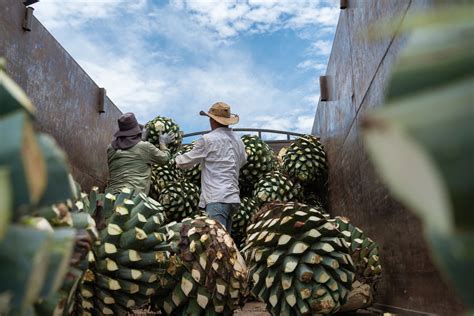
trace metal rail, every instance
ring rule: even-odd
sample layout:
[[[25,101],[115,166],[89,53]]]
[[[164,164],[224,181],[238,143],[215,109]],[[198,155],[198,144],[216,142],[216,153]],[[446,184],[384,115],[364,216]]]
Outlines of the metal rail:
[[[247,128],[236,128],[232,131],[239,132],[257,132],[259,137],[261,138],[262,134],[262,133],[266,133],[281,134],[286,135],[286,139],[289,141],[291,136],[302,136],[305,134],[288,131],[276,130],[269,129]],[[210,132],[210,130],[205,130],[207,131],[201,131],[185,134],[184,133],[183,138],[201,135],[205,134]]]

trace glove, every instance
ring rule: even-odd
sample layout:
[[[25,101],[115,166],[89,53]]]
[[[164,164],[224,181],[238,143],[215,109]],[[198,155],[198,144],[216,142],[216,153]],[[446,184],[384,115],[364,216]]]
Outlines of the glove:
[[[171,133],[160,134],[159,137],[159,142],[160,146],[165,146],[174,141],[175,140],[175,136],[174,134],[170,132]]]
[[[148,130],[147,128],[143,128],[142,131],[142,135],[141,139],[144,141],[146,141],[148,137]]]

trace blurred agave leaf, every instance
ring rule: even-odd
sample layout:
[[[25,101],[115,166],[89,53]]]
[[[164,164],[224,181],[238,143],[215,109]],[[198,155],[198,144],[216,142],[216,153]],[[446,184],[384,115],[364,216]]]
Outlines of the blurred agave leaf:
[[[2,116],[19,110],[27,112],[29,115],[34,116],[36,109],[31,102],[22,88],[7,75],[4,70],[5,66],[5,61],[2,57],[0,60],[0,115]]]
[[[433,250],[434,257],[438,264],[442,267],[444,272],[454,281],[458,289],[458,293],[464,301],[472,308],[474,303],[474,278],[472,275],[472,269],[474,266],[474,247],[471,246],[474,244],[474,234],[458,234],[447,237],[434,231],[428,231],[426,236]]]
[[[22,111],[17,111],[5,116],[0,117],[0,141],[1,145],[0,152],[0,165],[4,165],[8,167],[10,171],[10,180],[11,182],[13,207],[15,211],[13,217],[18,219],[22,215],[29,214],[31,206],[36,204],[43,194],[46,186],[46,164],[35,135],[33,125],[27,114]],[[0,95],[0,104],[2,104]]]
[[[10,172],[7,166],[0,166],[0,193],[1,191],[0,198],[0,240],[3,238],[8,228],[12,214],[12,196],[10,178]],[[0,313],[2,312],[0,309]]]
[[[434,226],[443,233],[452,232],[454,223],[459,228],[474,229],[474,218],[471,201],[474,190],[474,172],[472,165],[474,154],[474,110],[472,106],[474,77],[461,83],[444,87],[432,92],[420,94],[415,98],[403,99],[372,113],[366,118],[364,135],[366,147],[379,173],[389,185],[392,193],[399,199],[425,219],[429,226]]]
[[[69,166],[65,152],[59,147],[54,138],[46,134],[40,134],[36,137],[46,162],[47,180],[47,184],[43,195],[38,204],[39,207],[55,204],[73,197],[73,187],[72,187],[69,175]]]
[[[458,24],[470,23],[472,21],[473,17],[474,6],[472,4],[472,0],[467,0],[465,4],[460,4],[449,6],[445,6],[440,9],[435,7],[434,9],[421,11],[414,11],[414,13],[409,13],[403,17],[403,22],[400,26],[399,19],[395,18],[389,19],[382,19],[369,27],[369,36],[373,39],[380,39],[392,34],[395,32],[404,33],[431,27],[448,27],[452,26],[454,22]]]
[[[376,23],[369,29],[370,37],[374,39],[384,38],[398,32],[402,34],[416,30],[412,35],[409,43],[400,57],[396,70],[393,74],[387,92],[387,100],[409,95],[413,93],[418,93],[425,89],[433,89],[437,86],[458,80],[474,73],[474,60],[473,56],[474,46],[474,30],[473,26],[474,14],[474,5],[458,5],[422,13],[415,12],[403,18],[403,24],[399,24],[400,19],[384,19]]]
[[[363,126],[366,147],[379,173],[390,187],[393,194],[410,208],[418,213],[429,225],[444,233],[460,230],[474,229],[474,215],[472,211],[472,197],[474,193],[474,123],[474,50],[473,41],[468,39],[467,35],[474,35],[474,21],[455,21],[449,26],[444,25],[445,14],[442,14],[443,28],[432,26],[415,31],[394,72],[388,89],[389,93],[387,106],[370,113],[366,118]]]
[[[51,232],[39,230],[34,227],[29,227],[22,225],[10,225],[5,237],[0,244],[0,280],[0,293],[11,293],[11,315],[27,315],[30,310],[33,303],[37,300],[45,280],[51,248],[52,236]]]
[[[453,9],[443,8],[443,12],[429,14],[416,21],[408,17],[401,29],[402,33],[416,26],[424,26],[415,30],[394,71],[388,89],[387,105],[369,113],[362,124],[364,139],[367,151],[378,172],[395,197],[420,216],[425,225],[425,234],[438,264],[452,280],[465,304],[470,308],[474,308],[474,276],[470,271],[474,262],[474,213],[472,208],[474,192],[474,44],[472,40],[474,33],[473,7],[457,7]]]
[[[473,22],[455,26],[454,27],[437,29],[420,30],[413,34],[412,42],[417,44],[409,46],[400,60],[396,71],[392,76],[387,95],[388,100],[406,96],[426,90],[431,91],[436,88],[445,84],[449,84],[455,81],[464,79],[474,74],[474,60],[473,56],[474,46],[474,33]]]

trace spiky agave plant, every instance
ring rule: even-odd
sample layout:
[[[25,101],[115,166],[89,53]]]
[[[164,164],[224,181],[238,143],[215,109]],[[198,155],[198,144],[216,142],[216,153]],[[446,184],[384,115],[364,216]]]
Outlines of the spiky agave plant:
[[[168,144],[168,147],[173,154],[175,153],[181,144],[182,140],[182,133],[177,123],[172,119],[167,117],[157,116],[146,124],[147,136],[147,140],[156,146],[160,145],[159,144],[159,134],[162,133],[170,133],[170,132],[174,134],[176,138],[172,143]]]
[[[335,219],[338,225],[338,229],[342,232],[347,242],[350,243],[351,256],[356,268],[356,279],[364,283],[368,283],[372,285],[379,279],[382,271],[379,255],[378,245],[370,238],[366,236],[362,230],[350,223],[349,218],[337,216]]]
[[[276,164],[276,160],[273,152],[269,146],[257,136],[243,135],[242,140],[244,144],[247,155],[247,162],[240,170],[239,182],[242,193],[250,193],[254,186],[262,176],[275,169]]]
[[[239,248],[243,248],[244,241],[246,234],[247,227],[251,219],[258,211],[260,203],[256,198],[244,197],[241,201],[239,209],[232,217],[232,230],[231,234],[236,244]]]
[[[341,311],[348,311],[370,306],[373,301],[373,296],[376,283],[380,278],[382,270],[379,258],[379,253],[378,246],[373,240],[366,236],[362,230],[350,223],[349,218],[337,216],[335,219],[339,229],[350,246],[351,255],[356,269],[356,275],[354,283],[346,305],[342,307]]]
[[[59,237],[64,234],[66,227],[75,228],[75,234],[73,234],[74,242],[74,251],[70,257],[60,259],[62,250],[62,247],[56,246],[49,261],[49,272],[46,282],[51,288],[60,287],[55,295],[49,295],[35,304],[35,311],[37,315],[68,315],[72,314],[76,303],[76,296],[74,293],[81,281],[85,271],[89,267],[88,258],[93,244],[98,238],[98,234],[95,221],[90,215],[92,209],[96,205],[90,206],[87,194],[81,193],[78,198],[68,199],[67,201],[37,210],[36,215],[43,216],[54,228],[55,234]],[[65,271],[65,277],[62,283],[58,284],[54,275],[61,273]]]
[[[288,149],[288,147],[282,147],[277,154],[276,157],[278,165],[281,169],[282,168],[283,162],[283,158],[286,153]]]
[[[253,223],[248,227],[246,245],[244,250],[249,267],[249,271],[253,285],[251,292],[268,305],[266,309],[274,315],[317,315],[334,313],[344,304],[351,289],[355,269],[349,253],[349,247],[334,221],[329,219],[319,210],[306,205],[292,202],[284,203],[279,202],[265,205],[254,218]]]
[[[166,251],[166,236],[159,231],[165,220],[163,209],[157,202],[142,193],[134,195],[130,189],[125,188],[119,195],[106,194],[101,196],[99,204],[103,205],[101,212],[105,217],[106,226],[99,234],[99,239],[95,244],[92,251],[89,255],[89,266],[81,283],[78,288],[75,312],[84,315],[125,315],[135,308],[147,303],[158,287],[158,279],[157,270],[168,265],[168,255]]]
[[[253,191],[253,196],[261,203],[265,203],[275,201],[284,201],[282,202],[291,201],[300,198],[301,192],[300,193],[301,187],[298,183],[295,183],[282,173],[278,171],[272,171],[263,176],[256,184]]]
[[[291,177],[298,180],[303,184],[309,184],[326,177],[327,167],[326,156],[323,145],[320,142],[318,138],[312,135],[305,135],[294,140],[287,149],[282,158],[283,161],[282,166],[284,171]]]
[[[0,151],[0,293],[0,314],[10,315],[45,314],[41,308],[46,301],[51,311],[62,301],[63,283],[67,274],[77,232],[71,227],[54,227],[43,217],[36,213],[38,209],[71,197],[71,188],[68,179],[68,170],[66,156],[55,142],[52,137],[35,133],[32,126],[35,109],[23,91],[10,79],[6,73],[0,70],[0,134],[9,136],[2,140],[2,147]]]
[[[179,180],[181,177],[181,171],[176,167],[174,159],[171,159],[168,163],[161,165],[154,165],[152,168],[151,180],[150,191],[150,195],[153,199],[158,200],[160,194],[163,189],[168,185]]]
[[[188,218],[179,223],[171,223],[166,226],[168,240],[170,243],[171,255],[173,262],[161,277],[162,283],[161,289],[153,300],[154,306],[162,310],[168,315],[231,315],[246,294],[247,288],[247,269],[244,261],[231,237],[222,226],[214,220],[204,217],[197,217],[193,219]]]
[[[168,220],[172,221],[174,220],[179,221],[187,217],[199,214],[198,213],[198,207],[200,195],[200,191],[197,186],[185,180],[181,180],[164,185],[165,186],[160,193],[158,201],[163,207]]]

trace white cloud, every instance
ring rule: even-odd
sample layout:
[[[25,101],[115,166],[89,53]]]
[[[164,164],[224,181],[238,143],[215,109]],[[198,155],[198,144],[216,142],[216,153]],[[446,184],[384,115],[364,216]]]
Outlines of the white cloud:
[[[305,116],[301,116],[297,117],[297,131],[303,133],[311,133],[311,130],[313,125],[314,119],[314,115],[309,115]]]
[[[156,112],[160,107],[157,105],[162,104],[163,95],[162,91],[167,89],[167,82],[160,78],[151,76],[147,72],[142,70],[140,65],[128,58],[122,58],[118,57],[113,59],[113,67],[109,64],[101,64],[93,62],[78,60],[87,72],[91,74],[96,82],[102,87],[106,87],[108,95],[112,97],[113,101],[127,111],[132,111],[132,107],[141,108],[147,108],[150,110],[154,107]]]
[[[319,101],[320,97],[320,95],[318,94],[312,94],[307,96],[303,99],[306,101],[310,104],[315,105],[317,105]]]
[[[325,56],[330,54],[332,47],[332,41],[326,40],[317,40],[316,42],[312,43],[308,49],[307,48],[307,53],[310,55],[321,55]]]
[[[306,114],[293,114],[295,113],[284,116],[279,116],[271,115],[261,116],[255,117],[250,127],[257,128],[269,129],[295,132],[305,134],[310,134],[312,128],[314,119],[314,115]],[[273,140],[278,139],[286,139],[285,135],[269,133],[263,133],[262,136],[263,139],[269,139]]]
[[[317,85],[311,80],[297,89],[290,90],[286,87],[279,87],[275,81],[275,75],[271,69],[262,69],[246,50],[237,49],[227,44],[226,40],[246,32],[268,32],[283,28],[334,27],[338,16],[330,10],[331,18],[321,16],[326,9],[319,10],[319,1],[276,1],[271,0],[231,1],[173,1],[173,6],[151,7],[144,1],[111,0],[93,1],[69,1],[41,0],[35,13],[38,17],[95,81],[107,90],[107,95],[124,111],[134,111],[142,123],[159,114],[175,118],[186,132],[209,128],[207,120],[197,115],[200,109],[206,109],[213,103],[220,100],[229,103],[241,117],[240,127],[255,127],[296,131],[304,133],[310,133],[318,97]],[[316,58],[311,57],[297,65],[298,69],[324,71],[325,65]],[[150,42],[148,36],[159,35],[171,44],[170,48],[165,48]],[[106,26],[105,30],[89,31],[94,21]],[[188,61],[189,55],[199,62]],[[314,46],[323,47],[322,43],[315,42]]]
[[[132,57],[143,52],[135,52],[131,55],[123,56],[84,38],[80,38],[80,46],[89,48],[77,60],[99,85],[107,88],[107,95],[124,111],[133,111],[143,123],[159,114],[173,117],[180,123],[185,132],[190,132],[196,129],[206,129],[209,122],[196,114],[202,109],[206,109],[213,103],[220,100],[227,102],[232,105],[233,110],[241,116],[240,126],[257,126],[262,122],[255,118],[264,113],[276,113],[284,118],[286,109],[297,100],[309,104],[303,90],[295,91],[285,91],[276,87],[270,75],[258,71],[253,61],[244,54],[224,47],[201,67],[193,65],[175,65],[168,63],[152,63],[147,59],[136,59]],[[291,124],[286,123],[278,129],[292,129]],[[277,125],[270,125],[266,128],[273,128]],[[80,51],[80,47],[75,47],[74,50]]]
[[[90,0],[74,1],[52,0],[42,0],[33,6],[35,9],[35,15],[40,15],[42,23],[46,24],[50,28],[54,28],[63,27],[67,25],[73,27],[78,27],[91,20],[100,19],[106,19],[117,14],[123,10],[130,12],[144,7],[146,0],[138,0],[134,1],[122,0]]]
[[[337,23],[339,12],[337,5],[334,1],[321,1],[309,0],[295,1],[291,0],[269,1],[263,0],[257,1],[253,1],[225,0],[227,1],[215,0],[206,1],[198,0],[178,0],[172,2],[176,9],[188,11],[194,19],[202,26],[215,32],[222,38],[226,38],[233,37],[243,32],[265,32],[288,28],[295,29],[301,29],[309,26],[334,27]]]
[[[314,60],[305,60],[297,65],[297,68],[300,69],[305,70],[309,70],[313,69],[319,72],[323,72],[326,68],[327,65],[323,63],[320,63]]]
[[[309,2],[309,5],[306,7],[302,6],[298,8],[295,15],[287,22],[290,27],[303,27],[309,25],[330,26],[336,26],[338,19],[340,10],[335,3],[330,7],[321,7],[321,5],[314,2]]]
[[[166,6],[166,8],[153,10],[140,18],[147,20],[146,28],[140,23],[142,30],[134,33],[136,36],[142,32],[157,33],[164,37],[178,47],[191,51],[196,54],[205,53],[216,49],[216,47],[222,43],[217,41],[216,35],[211,33],[207,30],[200,27],[183,12]]]
[[[209,62],[204,68],[190,67],[172,79],[175,89],[167,93],[166,98],[167,102],[173,102],[177,104],[188,104],[190,109],[186,113],[175,111],[181,118],[185,126],[199,125],[207,129],[208,122],[197,116],[197,112],[202,109],[206,109],[213,103],[220,100],[229,103],[234,111],[240,115],[241,119],[239,126],[253,126],[259,115],[271,113],[284,117],[287,109],[297,100],[301,100],[305,97],[303,91],[287,91],[277,88],[274,84],[270,75],[257,72],[252,61],[245,58],[241,58],[232,53],[225,53],[216,60]],[[280,128],[290,128],[286,124]],[[190,132],[189,128],[184,127],[185,131]]]

